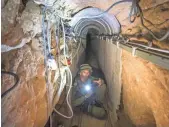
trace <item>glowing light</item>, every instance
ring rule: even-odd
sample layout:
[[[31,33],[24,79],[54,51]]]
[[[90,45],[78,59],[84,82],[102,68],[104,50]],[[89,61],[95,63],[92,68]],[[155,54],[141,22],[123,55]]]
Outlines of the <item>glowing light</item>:
[[[85,88],[86,92],[87,91],[91,90],[91,86],[90,85],[86,85]]]

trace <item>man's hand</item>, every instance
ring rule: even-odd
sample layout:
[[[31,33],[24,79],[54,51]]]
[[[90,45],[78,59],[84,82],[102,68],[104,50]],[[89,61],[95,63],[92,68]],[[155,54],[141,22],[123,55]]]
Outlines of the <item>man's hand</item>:
[[[95,80],[92,82],[96,83],[99,87],[102,85],[102,79],[99,78],[99,80]]]

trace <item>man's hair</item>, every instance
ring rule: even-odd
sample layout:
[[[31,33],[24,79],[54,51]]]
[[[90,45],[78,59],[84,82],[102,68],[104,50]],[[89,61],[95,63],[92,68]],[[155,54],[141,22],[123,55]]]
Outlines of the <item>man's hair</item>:
[[[92,67],[88,64],[82,64],[80,67],[79,73],[80,72],[84,70],[89,70],[90,74],[91,73],[93,72]]]

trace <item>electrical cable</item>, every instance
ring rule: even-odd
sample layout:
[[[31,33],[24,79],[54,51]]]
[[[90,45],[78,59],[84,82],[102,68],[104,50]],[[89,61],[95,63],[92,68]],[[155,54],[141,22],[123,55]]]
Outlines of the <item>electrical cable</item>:
[[[58,109],[55,110],[59,111],[63,105],[66,99],[66,96],[64,98]],[[65,90],[66,91],[66,90]],[[65,93],[66,93],[66,92]]]
[[[62,18],[61,21],[61,23],[63,32],[63,36],[64,46],[64,55],[66,62],[67,66],[69,64],[67,64],[66,51],[66,43],[65,30]]]
[[[129,2],[131,0],[122,0],[120,1],[119,1],[115,3],[112,4],[108,9],[101,13],[96,15],[89,16],[85,16],[75,17],[78,18],[82,19],[85,18],[91,19],[94,18],[98,18],[102,17],[105,13],[109,12],[115,5],[125,2]],[[58,14],[57,14],[60,18],[68,20],[72,20],[74,18],[72,17],[65,17]]]
[[[48,21],[47,26],[47,44],[49,52],[48,50],[49,54],[51,51],[51,42],[50,44],[51,40],[51,35],[50,31],[51,33],[50,28],[50,21]]]
[[[3,93],[2,92],[1,98],[3,98],[5,96],[11,91],[15,88],[17,87],[19,80],[18,74],[17,76],[15,73],[6,71],[1,71],[1,74],[5,74],[12,75],[15,79],[16,81],[12,87],[7,90]]]
[[[160,29],[156,26],[159,26],[169,21],[169,19],[167,19],[164,21],[160,23],[156,24],[154,24],[150,21],[144,17],[143,17],[146,22],[147,22],[157,29]]]
[[[82,43],[81,41],[80,41],[76,51],[72,57],[73,60],[76,56],[79,50]]]
[[[59,27],[58,28],[57,34],[58,38],[58,43],[56,40],[56,50],[58,51],[57,58],[57,62],[59,70],[59,74],[61,78],[61,80],[62,80],[60,68],[60,62],[59,64],[60,58],[60,47],[59,49],[60,45],[60,31]],[[59,26],[60,23],[60,18],[59,21],[58,26]]]
[[[69,58],[73,55],[72,54],[71,52],[69,56],[68,53],[69,55],[69,48],[67,43],[65,43],[65,47],[66,57]]]
[[[59,17],[59,21],[57,25],[58,25],[58,29],[56,33],[56,37],[57,35],[56,40],[56,49],[58,53],[57,60],[59,71],[60,77],[61,75],[59,62],[60,60],[60,26],[59,28],[60,23],[60,19]],[[58,40],[57,42],[57,38],[58,36]]]
[[[129,14],[129,18],[131,24],[132,23],[135,21],[138,11],[136,4],[136,0],[133,0],[132,3],[131,9]],[[134,10],[134,18],[135,19],[131,20],[131,17]]]
[[[134,9],[134,14],[137,15],[136,13],[140,12],[138,13],[140,13],[140,17],[141,23],[144,28],[149,31],[149,32],[155,39],[159,41],[163,41],[165,39],[169,36],[169,29],[164,36],[160,38],[157,38],[152,31],[145,26],[143,20],[143,14],[141,9],[139,5],[138,4],[137,0],[133,0],[131,10],[129,14],[130,21],[131,23],[134,22],[134,21],[136,17],[136,15],[133,20],[131,20],[131,16]],[[98,18],[102,16],[106,13],[116,5],[123,2],[127,2],[129,1],[121,0],[123,1],[119,1],[117,2],[112,4],[107,10],[100,14],[91,16],[87,16],[75,17],[78,18]],[[59,17],[63,19],[67,19],[70,20],[74,18],[70,17],[65,17],[58,15]]]
[[[169,30],[167,31],[165,35],[159,38],[157,37],[156,36],[151,30],[146,27],[143,20],[144,16],[141,8],[138,3],[137,1],[136,4],[136,5],[138,9],[140,14],[140,18],[141,24],[154,38],[159,41],[162,41],[166,39],[169,35]]]
[[[71,115],[69,116],[67,116],[61,113],[54,108],[54,111],[60,115],[64,117],[69,119],[73,117],[73,111],[71,106],[69,102],[69,97],[72,85],[72,77],[71,72],[69,68],[65,69],[67,70],[70,77],[70,83],[68,91],[66,98],[66,101],[71,112]]]
[[[49,84],[48,77],[47,62],[47,56],[48,58],[47,54],[49,54],[48,49],[45,48],[49,48],[46,44],[46,38],[47,40],[46,33],[48,31],[44,30],[46,29],[45,20],[45,12],[47,8],[46,5],[42,10],[42,30],[43,38],[43,42],[44,52],[43,50],[44,54],[44,59],[45,73],[46,88],[47,103],[47,117],[51,116],[50,115],[50,105],[49,90]]]
[[[52,113],[50,116],[50,127],[52,127],[52,122],[53,124],[52,119]]]
[[[68,92],[66,97],[66,101],[69,109],[70,109],[71,115],[69,116],[67,116],[61,113],[54,108],[54,111],[60,115],[64,117],[69,119],[73,117],[73,111],[70,103],[69,102],[69,97],[72,85],[72,74],[70,68],[69,68],[66,56],[65,48],[64,46],[64,55],[67,67],[64,69],[67,70],[69,75],[67,76],[70,76],[70,82]],[[62,20],[61,18],[61,23],[63,32],[64,44],[65,47],[67,45],[64,43],[66,43],[65,40],[65,32],[64,25]]]
[[[63,79],[61,75],[59,61],[59,57],[60,53],[59,48],[60,47],[59,44],[60,41],[59,36],[60,36],[59,32],[60,34],[59,29],[60,20],[59,18],[58,27],[58,28],[56,32],[56,37],[58,37],[56,40],[56,49],[58,52],[57,62],[59,70],[59,74],[61,78],[60,87],[63,86],[62,82],[63,84]],[[62,103],[58,109],[55,110],[58,110],[62,107],[64,102],[65,102],[66,98],[66,94],[65,97],[63,101],[62,102]],[[56,96],[55,94],[54,96]]]

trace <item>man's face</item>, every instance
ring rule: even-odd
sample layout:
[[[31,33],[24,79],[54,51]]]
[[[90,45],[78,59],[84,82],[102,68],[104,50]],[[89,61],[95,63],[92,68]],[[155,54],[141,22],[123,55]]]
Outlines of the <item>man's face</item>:
[[[80,78],[82,82],[88,81],[87,80],[90,74],[90,71],[88,70],[82,70],[80,73]]]

